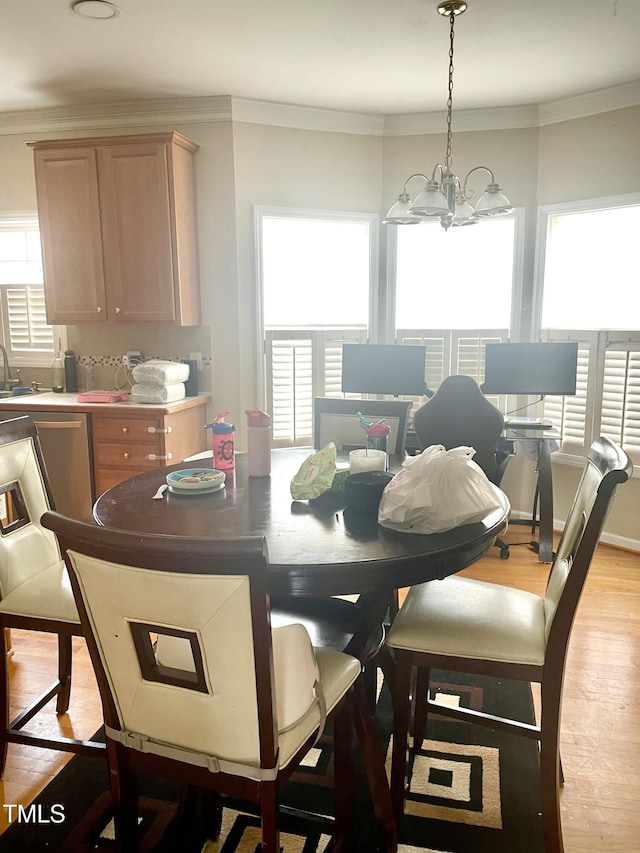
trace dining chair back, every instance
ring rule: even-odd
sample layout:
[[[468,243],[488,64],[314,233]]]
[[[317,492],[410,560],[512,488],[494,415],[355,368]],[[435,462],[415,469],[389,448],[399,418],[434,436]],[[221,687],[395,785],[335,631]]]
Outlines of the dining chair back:
[[[404,457],[408,414],[412,402],[407,400],[372,400],[352,398],[315,397],[314,402],[314,446],[318,449],[322,448],[330,441],[334,442],[338,450],[346,451],[366,446],[366,434],[359,421],[356,413],[361,412],[366,419],[373,421],[384,419],[390,428],[388,443],[388,453],[400,459]]]
[[[334,834],[344,840],[350,833],[352,688],[360,672],[359,662],[349,654],[314,648],[303,625],[270,629],[266,545],[261,537],[230,540],[195,539],[109,530],[47,512],[42,523],[56,533],[65,556],[101,694],[117,835],[124,849],[133,849],[137,825],[136,775],[139,771],[189,781],[192,785],[259,804],[262,821],[262,850],[274,853],[280,852],[277,813],[277,790],[314,745],[328,719],[333,720],[336,800]]]
[[[42,455],[37,429],[30,417],[24,416],[0,422],[0,703],[4,717],[0,722],[0,776],[4,770],[9,742],[76,752],[104,752],[104,745],[55,735],[47,736],[35,730],[24,728],[39,711],[55,696],[57,715],[65,714],[70,704],[72,637],[83,634],[65,566],[54,534],[41,525],[41,515],[55,506]],[[14,719],[9,719],[10,668],[7,655],[6,633],[13,628],[53,633],[58,636],[58,676],[55,682]]]
[[[602,436],[592,444],[553,562],[544,596],[492,583],[457,576],[412,587],[387,637],[396,659],[397,675],[394,709],[394,738],[391,785],[397,820],[402,818],[406,777],[406,750],[410,713],[410,677],[412,666],[418,667],[414,721],[414,747],[421,744],[426,729],[426,710],[531,738],[539,741],[542,820],[546,853],[563,853],[559,800],[559,787],[562,776],[559,747],[561,706],[566,659],[573,623],[592,558],[617,487],[628,480],[634,468],[626,452]],[[482,711],[445,707],[428,697],[428,673],[433,668],[539,683],[541,700],[540,725],[529,725]]]

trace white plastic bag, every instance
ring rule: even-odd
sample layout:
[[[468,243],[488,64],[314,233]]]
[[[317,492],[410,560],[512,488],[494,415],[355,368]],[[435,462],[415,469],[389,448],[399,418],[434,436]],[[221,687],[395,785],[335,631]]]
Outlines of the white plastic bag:
[[[491,511],[500,507],[500,503],[492,485],[483,471],[472,459],[475,452],[474,448],[461,446],[447,450],[441,445],[435,445],[427,448],[417,456],[409,457],[404,461],[402,470],[386,485],[379,505],[378,522],[383,526],[406,532],[428,534],[445,531],[457,526],[481,520]]]

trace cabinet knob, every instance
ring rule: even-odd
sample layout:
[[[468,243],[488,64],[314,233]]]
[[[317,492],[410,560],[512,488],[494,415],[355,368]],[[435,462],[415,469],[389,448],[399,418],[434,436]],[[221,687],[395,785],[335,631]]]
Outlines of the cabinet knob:
[[[101,306],[97,306],[96,308],[96,312],[99,313],[102,311],[102,307]]]
[[[124,452],[123,454],[123,458],[125,459],[129,459],[130,457],[130,453],[128,452]]]
[[[118,307],[115,308],[115,313],[118,314],[120,313],[120,308]]]
[[[129,428],[127,426],[123,426],[122,428],[122,432],[123,434],[127,434],[129,432]]]

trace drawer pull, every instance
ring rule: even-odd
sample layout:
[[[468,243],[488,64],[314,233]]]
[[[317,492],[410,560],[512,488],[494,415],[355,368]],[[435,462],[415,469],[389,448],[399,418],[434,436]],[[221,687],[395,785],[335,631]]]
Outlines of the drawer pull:
[[[124,452],[123,454],[123,458],[125,459],[129,459],[130,457],[130,453],[128,452]]]
[[[146,456],[147,460],[151,461],[164,460],[171,460],[173,456],[172,452],[164,455],[159,455],[151,453]]]
[[[127,434],[129,432],[129,428],[125,426],[122,427],[122,432],[123,434]]]
[[[152,426],[147,426],[147,432],[153,434],[158,433],[171,434],[173,427],[169,426],[165,428],[160,428]]]

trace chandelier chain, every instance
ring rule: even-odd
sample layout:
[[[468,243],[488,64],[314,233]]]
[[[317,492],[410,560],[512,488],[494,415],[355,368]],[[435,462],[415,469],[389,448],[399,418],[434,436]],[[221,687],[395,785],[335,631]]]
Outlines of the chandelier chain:
[[[453,93],[454,55],[454,26],[455,14],[453,9],[450,14],[450,38],[449,59],[448,82],[447,117],[447,139],[446,146],[445,165],[447,169],[451,169],[452,159],[452,115]]]

